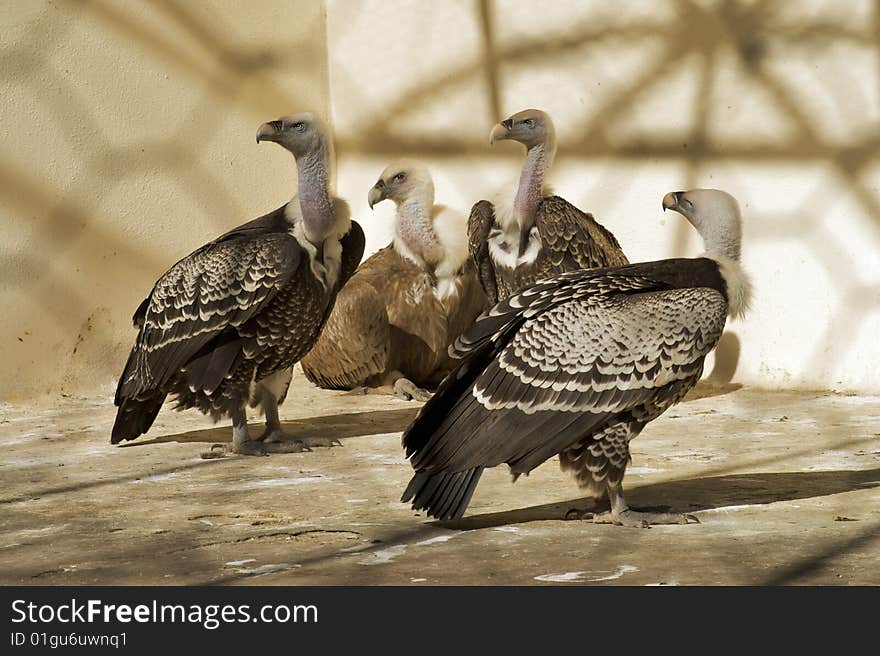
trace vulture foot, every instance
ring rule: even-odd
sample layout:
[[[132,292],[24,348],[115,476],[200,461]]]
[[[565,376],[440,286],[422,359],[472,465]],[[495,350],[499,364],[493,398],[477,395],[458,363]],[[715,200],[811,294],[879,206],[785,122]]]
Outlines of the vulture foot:
[[[211,450],[200,454],[201,459],[217,459],[226,457],[231,454],[254,456],[266,456],[271,452],[265,445],[260,442],[253,440],[247,440],[239,444],[216,444],[212,445]]]
[[[393,385],[394,395],[405,400],[428,401],[433,394],[417,386],[412,382],[405,378],[398,378]]]
[[[696,516],[689,514],[638,511],[627,509],[621,512],[610,511],[593,515],[592,522],[600,524],[611,524],[628,527],[647,528],[652,525],[677,524],[700,523]]]

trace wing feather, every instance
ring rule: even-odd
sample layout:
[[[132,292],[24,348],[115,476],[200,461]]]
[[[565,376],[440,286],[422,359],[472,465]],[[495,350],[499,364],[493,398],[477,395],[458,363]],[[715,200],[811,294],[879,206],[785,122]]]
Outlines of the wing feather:
[[[259,312],[292,277],[305,256],[299,243],[287,233],[262,233],[252,230],[223,237],[201,248],[177,263],[157,281],[149,297],[147,306],[141,317],[141,328],[134,347],[133,367],[127,367],[120,381],[120,396],[133,397],[147,390],[159,388],[210,341],[228,329],[238,327]]]
[[[535,293],[518,313],[522,320],[503,334],[493,333],[498,343],[482,340],[483,348],[492,348],[492,358],[475,372],[449,409],[437,418],[439,426],[417,448],[409,449],[415,471],[453,471],[509,463],[515,473],[524,473],[601,426],[608,418],[651,402],[667,387],[699,377],[705,355],[715,346],[724,326],[727,302],[720,292],[709,288],[662,289],[650,292],[577,294],[574,285],[568,285],[569,293]],[[549,306],[540,301],[551,297]],[[594,278],[592,287],[601,286]]]
[[[495,218],[493,204],[483,199],[474,205],[469,216],[467,230],[469,251],[476,268],[477,276],[490,304],[498,303],[498,291],[494,268],[490,255],[488,240]]]
[[[585,213],[561,197],[549,196],[542,200],[536,212],[536,224],[543,243],[542,260],[537,266],[540,278],[563,271],[625,265],[628,261],[614,235],[595,220],[591,214]]]

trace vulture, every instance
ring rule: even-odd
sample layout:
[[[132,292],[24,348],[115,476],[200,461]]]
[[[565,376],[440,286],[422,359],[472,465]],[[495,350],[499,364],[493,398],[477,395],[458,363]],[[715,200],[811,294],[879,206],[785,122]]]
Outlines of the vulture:
[[[132,318],[138,333],[118,384],[114,402],[118,409],[110,442],[135,439],[149,429],[168,394],[175,396],[178,409],[194,407],[218,420],[225,415],[233,421],[233,452],[250,455],[296,451],[313,446],[328,446],[333,442],[322,438],[290,440],[282,431],[277,406],[284,400],[291,380],[293,366],[312,347],[334,303],[338,291],[355,270],[363,254],[365,239],[359,224],[351,220],[347,203],[330,195],[329,182],[332,145],[325,126],[313,114],[304,112],[260,125],[255,140],[275,142],[291,152],[297,161],[298,194],[282,207],[231,230],[184,257],[159,278]],[[261,406],[266,418],[266,429],[256,440],[248,437],[246,405]]]
[[[747,309],[751,284],[739,263],[741,233],[739,208],[734,198],[722,191],[701,189],[666,194],[662,207],[679,212],[693,224],[705,241],[706,254],[692,259],[673,259],[567,272],[520,291],[485,312],[453,345],[461,360],[403,435],[403,444],[415,473],[401,499],[441,520],[461,518],[484,468],[507,463],[515,479],[558,453],[563,470],[572,472],[578,484],[599,500],[607,497],[611,510],[592,515],[595,522],[629,526],[696,521],[695,517],[673,513],[639,512],[627,507],[621,484],[630,458],[629,443],[651,421],[682,399],[701,377],[705,357],[719,341],[727,316],[741,317]]]
[[[527,147],[526,157],[515,194],[503,189],[494,203],[484,199],[473,205],[468,224],[469,250],[476,265],[479,278],[490,302],[494,304],[524,287],[555,274],[578,269],[624,265],[628,261],[614,235],[585,213],[559,196],[545,195],[544,178],[553,161],[556,150],[555,128],[549,115],[541,110],[529,109],[517,113],[494,126],[490,134],[490,144],[500,140],[515,140]]]
[[[424,387],[435,388],[455,364],[447,350],[454,340],[486,308],[486,300],[468,253],[465,215],[434,203],[434,186],[428,169],[417,161],[401,160],[388,165],[367,195],[370,207],[388,198],[397,205],[393,242],[362,263],[339,295],[335,306],[314,348],[300,361],[306,377],[320,387],[332,389],[378,388],[406,399],[425,400],[431,397]]]

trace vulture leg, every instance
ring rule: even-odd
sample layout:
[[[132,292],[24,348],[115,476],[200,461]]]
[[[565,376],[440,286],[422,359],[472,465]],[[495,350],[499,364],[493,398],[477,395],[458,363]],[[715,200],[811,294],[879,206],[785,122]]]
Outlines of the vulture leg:
[[[393,382],[393,389],[394,395],[405,400],[427,401],[431,398],[432,394],[426,390],[416,386],[413,382],[399,374],[399,372],[394,372],[401,376]]]
[[[636,511],[629,508],[623,496],[622,486],[620,482],[613,483],[609,482],[607,486],[609,499],[612,510],[598,514],[593,517],[593,523],[608,523],[621,526],[645,528],[651,525],[700,523],[694,515],[675,513],[662,513],[642,511]]]
[[[267,455],[259,442],[250,439],[247,427],[247,419],[245,407],[243,406],[232,413],[233,425],[233,441],[232,452],[243,455]]]
[[[256,439],[261,442],[260,447],[263,454],[274,453],[295,453],[309,450],[313,447],[329,447],[342,444],[336,438],[320,438],[294,437],[287,434],[283,431],[279,417],[277,397],[265,386],[262,391],[261,402],[266,418],[266,430]],[[286,395],[286,384],[284,392]]]

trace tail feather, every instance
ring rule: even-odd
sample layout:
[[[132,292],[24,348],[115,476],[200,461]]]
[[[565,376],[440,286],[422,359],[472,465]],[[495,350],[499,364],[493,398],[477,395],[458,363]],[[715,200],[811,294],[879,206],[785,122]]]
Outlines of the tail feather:
[[[162,392],[157,392],[149,396],[137,398],[122,397],[111,434],[111,443],[115,444],[125,440],[132,440],[145,433],[149,430],[166,398],[166,394]]]
[[[471,499],[484,468],[478,467],[456,472],[416,472],[404,492],[401,501],[406,502],[412,500],[413,509],[427,511],[428,515],[440,520],[455,520],[461,518]]]

